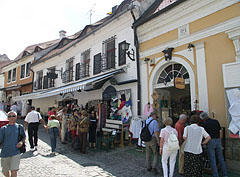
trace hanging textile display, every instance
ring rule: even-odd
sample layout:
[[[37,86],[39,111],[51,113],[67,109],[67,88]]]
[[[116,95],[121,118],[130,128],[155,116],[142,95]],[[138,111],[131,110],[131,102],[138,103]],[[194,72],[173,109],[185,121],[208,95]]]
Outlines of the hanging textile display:
[[[127,123],[128,121],[132,116],[132,106],[131,95],[131,91],[129,88],[128,90],[124,90],[120,91],[117,92],[117,96],[113,96],[111,100],[111,104],[110,119],[115,120],[120,120],[124,123]]]
[[[239,138],[240,132],[240,89],[238,88],[234,88],[236,89],[230,89],[226,90],[228,100],[228,104],[229,122],[229,126],[228,130],[230,131],[230,137]]]
[[[144,108],[144,117],[145,119],[149,117],[152,111],[153,113],[154,109],[153,110],[152,104],[148,103],[147,103]]]

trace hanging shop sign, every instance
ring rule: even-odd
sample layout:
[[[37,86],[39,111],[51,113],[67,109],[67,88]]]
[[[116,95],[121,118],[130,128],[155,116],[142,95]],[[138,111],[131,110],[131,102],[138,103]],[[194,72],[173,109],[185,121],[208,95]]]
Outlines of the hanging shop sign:
[[[175,86],[175,88],[180,89],[185,89],[185,80],[182,78],[175,78],[174,82]]]
[[[48,72],[47,75],[47,77],[51,79],[55,79],[59,77],[58,76],[56,73]]]

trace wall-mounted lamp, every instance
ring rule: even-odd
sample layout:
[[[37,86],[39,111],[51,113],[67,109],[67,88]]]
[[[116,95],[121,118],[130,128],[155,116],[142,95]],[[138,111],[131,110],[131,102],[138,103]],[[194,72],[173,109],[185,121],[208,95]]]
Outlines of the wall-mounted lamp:
[[[146,58],[143,60],[147,63],[149,60],[150,62],[150,58]]]
[[[135,61],[135,53],[133,47],[130,52],[130,49],[129,51],[130,43],[127,43],[125,40],[121,46],[121,50],[125,52],[126,55],[127,53],[127,57],[128,56],[130,60]]]
[[[173,48],[167,48],[161,52],[165,53],[164,54],[165,58],[166,61],[170,61],[172,58],[172,51],[175,49]]]
[[[190,43],[189,45],[188,43],[188,51],[193,51],[191,49],[195,47],[194,45]]]

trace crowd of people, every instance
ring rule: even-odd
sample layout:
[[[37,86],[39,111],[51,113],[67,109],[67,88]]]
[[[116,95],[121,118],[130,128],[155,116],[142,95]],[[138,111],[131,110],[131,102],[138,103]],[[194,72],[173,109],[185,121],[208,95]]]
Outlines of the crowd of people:
[[[80,152],[84,154],[87,153],[87,145],[89,145],[89,148],[96,148],[96,136],[97,122],[98,120],[97,115],[93,108],[87,110],[83,108],[81,109],[76,109],[70,110],[66,107],[62,107],[57,109],[55,107],[51,107],[53,108],[48,112],[49,117],[48,120],[48,124],[45,128],[49,128],[49,123],[50,125],[53,120],[56,121],[54,122],[59,121],[59,126],[56,125],[55,128],[54,135],[60,135],[60,137],[62,144],[66,144],[67,143],[67,139],[71,139],[72,144],[76,142],[80,142],[79,145]],[[52,149],[54,153],[54,148],[56,143],[54,141],[53,145]],[[50,141],[53,142],[53,140]],[[51,137],[51,132],[50,135]]]
[[[201,114],[194,114],[189,117],[185,114],[181,114],[175,126],[173,128],[173,120],[169,117],[163,120],[164,128],[159,126],[157,115],[155,112],[152,112],[144,125],[147,126],[151,140],[146,142],[146,157],[147,171],[153,171],[155,175],[159,174],[157,169],[159,158],[159,153],[161,156],[162,168],[164,177],[174,177],[174,172],[175,164],[178,156],[179,164],[179,174],[183,175],[186,177],[202,177],[203,169],[203,146],[206,146],[213,176],[219,177],[217,165],[216,155],[220,165],[222,173],[224,177],[228,175],[223,155],[220,134],[221,127],[218,121],[210,118],[206,112],[202,112]],[[34,106],[32,106],[30,112],[26,115],[25,120],[24,127],[16,123],[17,113],[14,109],[8,112],[9,124],[0,129],[0,143],[2,144],[1,159],[2,170],[5,176],[9,176],[11,171],[11,176],[16,176],[20,161],[20,153],[19,149],[25,141],[25,131],[27,130],[29,138],[30,150],[33,151],[37,149],[38,143],[38,132],[39,124],[42,123],[43,127],[47,129],[49,133],[52,154],[55,154],[58,136],[60,139],[62,144],[67,144],[69,137],[72,143],[79,142],[79,146],[80,152],[84,154],[87,153],[87,145],[91,148],[96,148],[96,133],[98,118],[94,108],[88,110],[84,109],[68,109],[67,107],[63,107],[56,109],[54,106],[48,113],[48,119],[44,120],[39,112],[36,111]],[[22,136],[21,140],[19,140],[19,134]],[[152,155],[154,159],[152,164]]]
[[[228,176],[226,167],[223,155],[220,134],[221,127],[218,121],[209,117],[208,113],[204,112],[200,114],[195,113],[189,117],[185,114],[180,114],[178,122],[174,125],[176,126],[172,128],[173,120],[169,117],[163,120],[165,127],[160,130],[157,120],[157,115],[155,112],[151,112],[150,117],[146,121],[146,125],[148,125],[149,132],[152,137],[151,141],[145,143],[146,145],[146,159],[147,171],[153,171],[156,176],[159,173],[157,169],[159,154],[161,155],[161,159],[163,172],[164,177],[174,177],[174,171],[177,155],[178,153],[179,161],[179,174],[183,175],[186,177],[203,177],[203,147],[206,146],[208,157],[210,161],[210,165],[213,177],[219,177],[216,159],[217,158],[221,167],[221,170],[224,177]],[[174,137],[176,136],[177,148],[170,147],[173,146],[175,141]],[[151,158],[152,154],[154,158],[153,164],[151,164]],[[168,171],[168,165],[170,169]]]

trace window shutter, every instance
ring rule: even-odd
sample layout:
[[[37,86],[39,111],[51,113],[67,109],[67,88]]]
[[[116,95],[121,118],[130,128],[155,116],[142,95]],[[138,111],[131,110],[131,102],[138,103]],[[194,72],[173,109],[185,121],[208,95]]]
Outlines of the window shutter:
[[[100,53],[94,56],[94,75],[100,73],[101,71],[101,53]]]
[[[48,87],[48,80],[47,76],[44,76],[43,83],[43,89],[49,88]]]

